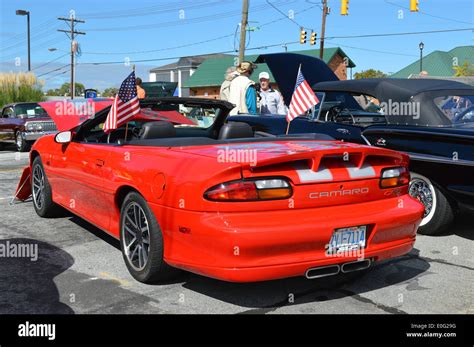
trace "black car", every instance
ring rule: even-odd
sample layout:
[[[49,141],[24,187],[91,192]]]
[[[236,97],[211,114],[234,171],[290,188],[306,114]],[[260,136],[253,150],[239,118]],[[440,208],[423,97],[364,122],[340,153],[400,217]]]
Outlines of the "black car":
[[[332,77],[326,80],[320,76],[331,76],[326,65],[318,59],[312,58],[315,62],[308,63],[308,57],[304,57],[303,72],[306,78],[311,84],[320,102],[311,112],[292,121],[288,133],[323,133],[340,140],[382,147],[405,152],[410,155],[412,178],[410,186],[410,194],[420,200],[425,206],[426,211],[419,232],[425,234],[437,234],[449,226],[460,207],[474,208],[474,88],[462,83],[433,79],[373,79],[342,81]],[[247,122],[256,130],[276,135],[286,133],[287,124],[285,115],[260,116],[256,115],[239,115],[228,118],[229,121]],[[298,67],[298,58],[292,54],[284,69],[284,78],[277,74],[281,68],[274,63],[282,61],[282,54],[262,56],[271,69],[279,85],[286,102],[290,101],[294,82],[289,82],[290,70],[296,75]],[[280,83],[284,83],[282,89]]]

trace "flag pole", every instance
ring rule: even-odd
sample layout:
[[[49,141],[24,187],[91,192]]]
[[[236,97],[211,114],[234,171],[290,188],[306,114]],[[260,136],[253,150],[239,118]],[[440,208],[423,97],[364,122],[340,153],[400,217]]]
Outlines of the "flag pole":
[[[126,124],[126,128],[124,142],[126,142],[128,133],[128,121]],[[135,64],[133,64],[132,67],[133,72],[135,72]]]
[[[291,120],[288,120],[288,116],[287,118],[287,122],[286,135],[288,135],[290,126]],[[298,76],[300,71],[301,71],[302,64],[300,63],[298,72],[297,76]],[[290,104],[291,106],[291,102],[290,100]]]

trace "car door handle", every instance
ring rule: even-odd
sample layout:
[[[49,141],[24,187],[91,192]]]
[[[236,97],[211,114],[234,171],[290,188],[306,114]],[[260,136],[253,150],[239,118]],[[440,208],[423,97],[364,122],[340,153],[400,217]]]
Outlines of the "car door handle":
[[[96,159],[96,165],[100,167],[104,166],[105,162],[104,160],[100,159]]]

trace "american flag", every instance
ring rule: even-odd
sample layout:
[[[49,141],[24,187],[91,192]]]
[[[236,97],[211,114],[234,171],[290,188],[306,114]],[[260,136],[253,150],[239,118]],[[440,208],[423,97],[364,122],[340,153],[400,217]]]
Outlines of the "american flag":
[[[119,127],[123,124],[133,119],[133,116],[140,112],[140,107],[137,92],[135,76],[134,70],[122,83],[118,93],[115,98],[107,117],[104,127],[104,132],[107,133]]]
[[[288,123],[292,121],[295,118],[307,112],[310,108],[319,103],[319,100],[304,77],[301,70],[301,65],[298,72],[298,74],[295,89],[292,97],[287,118]]]

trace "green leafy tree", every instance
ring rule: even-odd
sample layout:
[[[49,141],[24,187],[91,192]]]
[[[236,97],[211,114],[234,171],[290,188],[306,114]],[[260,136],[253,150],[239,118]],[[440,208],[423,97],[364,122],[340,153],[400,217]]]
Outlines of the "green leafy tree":
[[[60,92],[58,88],[54,89],[49,89],[46,93],[47,96],[61,96]]]
[[[64,96],[62,95],[69,96],[70,96],[70,83],[68,82],[64,83],[63,84],[59,89],[59,95]],[[84,94],[84,92],[85,88],[83,84],[79,83],[75,83],[75,95],[78,96]]]
[[[115,97],[115,96],[118,92],[118,88],[107,88],[103,91],[102,96],[105,97]]]
[[[465,61],[462,65],[454,66],[453,68],[454,72],[455,70],[454,77],[471,76],[474,76],[474,64],[472,64],[467,61]]]
[[[367,69],[369,70],[364,70],[360,72],[355,73],[354,76],[355,79],[372,78],[382,78],[387,77],[387,74],[379,70],[371,69]]]

